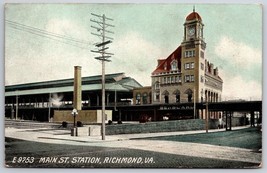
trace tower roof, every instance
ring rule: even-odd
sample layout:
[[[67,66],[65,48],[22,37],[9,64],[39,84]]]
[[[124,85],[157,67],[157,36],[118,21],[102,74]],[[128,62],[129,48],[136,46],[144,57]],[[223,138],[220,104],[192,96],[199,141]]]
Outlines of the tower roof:
[[[193,20],[198,20],[202,21],[201,17],[197,12],[193,11],[193,12],[189,14],[186,18],[186,21]]]

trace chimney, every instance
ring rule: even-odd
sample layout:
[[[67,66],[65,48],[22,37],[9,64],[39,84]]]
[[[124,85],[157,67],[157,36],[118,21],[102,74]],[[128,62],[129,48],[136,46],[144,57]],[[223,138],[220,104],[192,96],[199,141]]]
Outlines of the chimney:
[[[217,66],[214,70],[214,75],[217,76],[218,76],[218,68]]]
[[[158,62],[157,67],[165,60],[163,59],[158,59],[157,62]]]
[[[210,69],[211,75],[214,75],[214,66],[211,62],[210,64]]]
[[[74,66],[74,86],[73,101],[73,108],[78,109],[76,110],[81,110],[81,97],[82,93],[81,86],[81,66]]]

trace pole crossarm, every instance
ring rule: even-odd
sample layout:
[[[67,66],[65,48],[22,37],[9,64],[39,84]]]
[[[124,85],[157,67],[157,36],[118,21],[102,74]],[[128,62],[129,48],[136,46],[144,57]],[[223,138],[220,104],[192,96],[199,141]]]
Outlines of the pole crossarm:
[[[90,14],[97,17],[101,17],[102,19],[103,16],[96,14],[92,13]],[[105,19],[113,21],[113,19],[111,18],[105,17]]]
[[[102,51],[96,51],[92,50],[90,51],[95,53],[99,53],[103,54],[101,53],[108,55],[115,55],[112,53],[110,53]]]
[[[103,31],[103,28],[99,28],[94,26],[90,26],[93,28],[98,30],[96,31]],[[104,31],[108,33],[114,34],[114,32],[107,30]]]
[[[99,34],[93,33],[91,32],[92,35],[95,35],[101,37],[99,38],[104,38],[102,37],[113,40],[113,38],[108,36],[104,36],[103,34]]]
[[[110,24],[98,21],[91,19],[90,20],[90,21],[96,23],[107,26],[111,27],[115,27],[115,26]]]
[[[105,48],[100,49],[97,51],[103,51],[109,49],[109,47],[105,47]]]

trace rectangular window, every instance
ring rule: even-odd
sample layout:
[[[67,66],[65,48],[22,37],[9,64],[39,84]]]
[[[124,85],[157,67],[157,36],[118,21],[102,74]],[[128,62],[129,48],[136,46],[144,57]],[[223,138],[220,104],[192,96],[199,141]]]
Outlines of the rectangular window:
[[[194,82],[194,75],[191,75],[190,78],[191,78],[191,82]]]
[[[185,69],[189,69],[190,68],[190,64],[188,63],[185,64]]]
[[[201,63],[201,70],[204,70],[204,65],[205,64]]]
[[[190,50],[192,51],[185,51],[185,57],[195,57],[195,50]]]
[[[181,83],[182,81],[181,80],[181,76],[178,76],[178,82]]]
[[[185,82],[190,82],[190,75],[186,75],[185,78]]]
[[[178,76],[175,76],[175,83],[178,83]]]
[[[175,83],[174,78],[172,75],[171,79],[171,83]]]
[[[185,51],[185,57],[189,57],[189,51]]]
[[[159,93],[155,93],[155,101],[159,101],[160,97],[159,98],[160,94]]]
[[[205,52],[201,51],[201,58],[204,58],[204,53]]]
[[[192,63],[186,63],[185,65],[185,69],[194,69],[194,62],[190,62]]]
[[[194,62],[192,62],[191,65],[191,69],[194,69]]]
[[[167,77],[167,83],[170,83],[170,77]]]
[[[204,82],[204,78],[201,74],[201,82],[203,83]]]
[[[160,84],[161,83],[157,82],[155,84],[155,89],[158,90],[160,89]]]

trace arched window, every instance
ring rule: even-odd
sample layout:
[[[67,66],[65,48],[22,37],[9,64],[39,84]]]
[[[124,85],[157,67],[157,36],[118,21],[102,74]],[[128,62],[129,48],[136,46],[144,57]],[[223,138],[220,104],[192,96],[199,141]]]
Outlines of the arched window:
[[[180,103],[180,91],[178,89],[174,91],[173,94],[174,94],[176,99],[176,103]]]
[[[165,103],[169,103],[169,92],[166,90],[161,94],[164,95],[164,101]]]
[[[169,96],[167,95],[164,96],[165,103],[167,103],[168,105],[169,101]]]
[[[193,93],[191,89],[187,89],[185,93],[187,94],[188,102],[192,102],[192,95]]]

